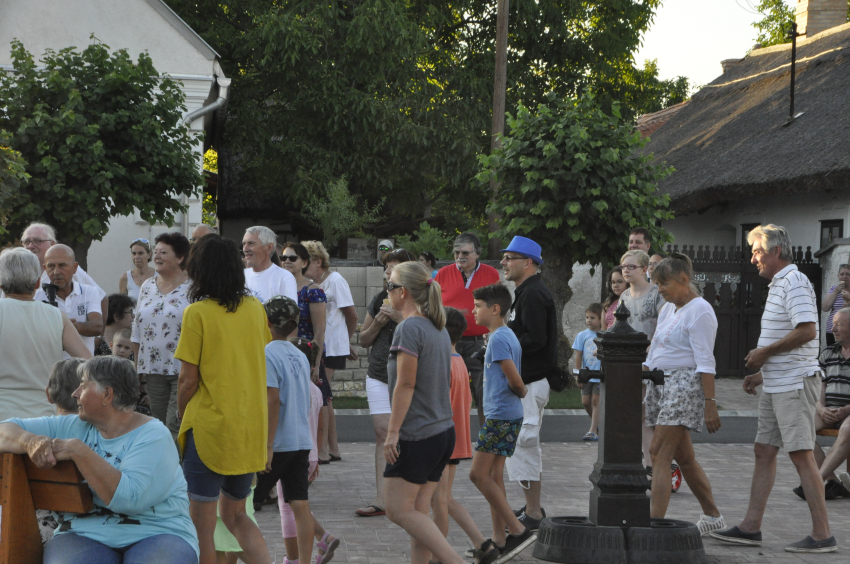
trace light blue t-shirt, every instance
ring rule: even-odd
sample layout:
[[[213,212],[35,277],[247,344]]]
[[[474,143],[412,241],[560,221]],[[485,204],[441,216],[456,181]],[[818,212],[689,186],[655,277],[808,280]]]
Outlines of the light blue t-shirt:
[[[515,420],[523,417],[523,409],[521,400],[510,388],[506,377],[498,361],[510,359],[515,364],[517,371],[521,374],[521,361],[522,353],[521,346],[513,331],[506,327],[501,327],[490,335],[487,345],[483,374],[484,386],[483,400],[486,419],[503,420]]]
[[[576,336],[572,348],[583,353],[582,358],[582,368],[587,368],[593,370],[601,370],[601,362],[594,354],[597,350],[597,346],[593,340],[597,337],[597,333],[589,329],[585,329]],[[595,384],[601,381],[597,378],[593,378],[588,381]]]
[[[279,388],[280,410],[273,448],[274,452],[289,452],[313,449],[313,440],[310,432],[309,415],[311,402],[310,391],[311,382],[310,378],[311,370],[306,355],[293,344],[287,341],[273,340],[265,348],[267,371],[267,388]]]
[[[119,437],[112,439],[104,439],[96,428],[73,415],[23,419],[16,418],[6,421],[16,424],[28,432],[53,438],[81,440],[122,474],[117,488],[108,506],[93,492],[94,509],[87,514],[57,513],[59,525],[54,534],[72,533],[88,538],[115,549],[126,547],[156,535],[176,535],[185,540],[199,556],[198,537],[190,516],[186,482],[179,461],[178,453],[170,432],[159,420],[154,419]]]

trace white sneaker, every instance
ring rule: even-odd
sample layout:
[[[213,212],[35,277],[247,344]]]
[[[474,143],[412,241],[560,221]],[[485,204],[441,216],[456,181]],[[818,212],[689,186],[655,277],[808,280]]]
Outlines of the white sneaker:
[[[722,515],[716,518],[705,515],[702,515],[696,524],[702,536],[704,536],[713,531],[720,530],[726,528],[725,518]]]
[[[850,473],[846,472],[840,472],[836,474],[841,484],[850,491]]]

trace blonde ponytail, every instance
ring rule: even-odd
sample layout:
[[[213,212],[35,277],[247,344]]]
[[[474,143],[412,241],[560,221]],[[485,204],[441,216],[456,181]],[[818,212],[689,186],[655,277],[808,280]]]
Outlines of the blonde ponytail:
[[[446,315],[442,302],[441,286],[430,278],[430,272],[420,263],[411,261],[399,264],[394,268],[393,275],[410,295],[419,312],[429,318],[437,329],[441,330],[445,327]]]

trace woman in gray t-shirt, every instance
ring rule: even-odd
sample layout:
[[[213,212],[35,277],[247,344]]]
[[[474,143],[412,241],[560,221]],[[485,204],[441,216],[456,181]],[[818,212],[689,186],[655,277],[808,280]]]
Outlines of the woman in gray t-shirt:
[[[463,564],[463,560],[452,548],[431,519],[417,510],[417,505],[432,498],[444,469],[454,450],[455,437],[450,398],[451,364],[451,342],[445,327],[445,316],[439,283],[431,280],[429,271],[419,262],[406,262],[395,267],[388,282],[387,291],[392,308],[401,312],[404,319],[397,327],[394,334],[387,367],[392,409],[384,449],[387,465],[384,472],[386,508],[390,520],[405,529],[411,536],[411,561],[427,561],[429,552],[442,564]]]

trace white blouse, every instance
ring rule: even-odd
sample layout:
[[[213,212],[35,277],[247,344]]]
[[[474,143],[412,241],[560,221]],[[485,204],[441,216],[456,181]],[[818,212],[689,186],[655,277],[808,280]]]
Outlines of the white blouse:
[[[161,293],[156,284],[157,274],[142,283],[134,320],[131,341],[139,344],[140,348],[137,357],[137,370],[139,374],[179,375],[181,363],[173,357],[179,340],[183,317],[183,311],[189,304],[187,293],[192,281],[188,280],[166,295]]]
[[[673,303],[667,303],[662,307],[645,365],[652,369],[670,370],[678,368],[695,368],[696,372],[716,374],[716,364],[713,352],[718,324],[713,307],[701,297],[696,297],[677,311]]]

